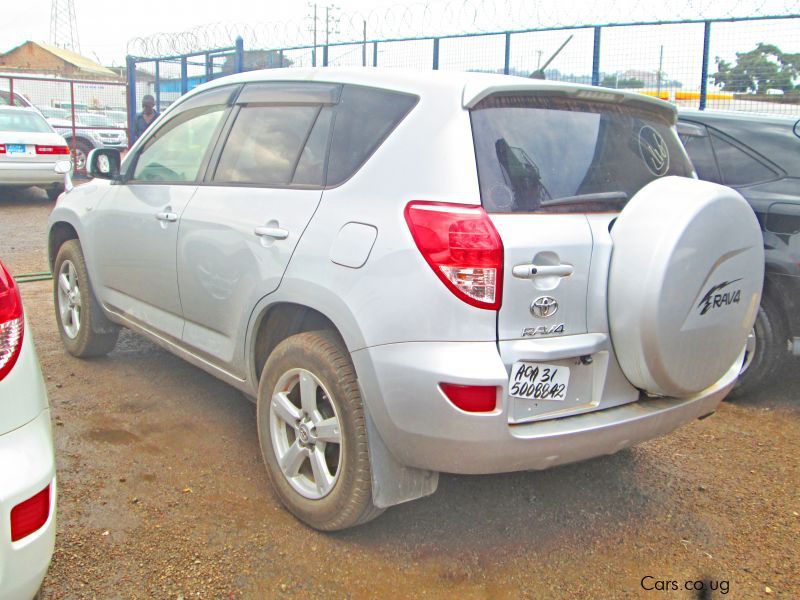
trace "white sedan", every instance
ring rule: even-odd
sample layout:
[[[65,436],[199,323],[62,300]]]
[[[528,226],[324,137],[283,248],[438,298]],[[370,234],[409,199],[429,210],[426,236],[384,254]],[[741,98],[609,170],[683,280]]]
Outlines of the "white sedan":
[[[51,200],[55,200],[68,183],[68,177],[72,167],[69,148],[63,136],[57,133],[35,108],[0,106],[0,186],[17,186],[21,187],[36,186],[45,188]]]
[[[16,282],[0,261],[0,598],[28,600],[36,594],[46,574],[54,549],[56,521],[56,486],[54,452],[48,401],[39,363],[25,316]]]

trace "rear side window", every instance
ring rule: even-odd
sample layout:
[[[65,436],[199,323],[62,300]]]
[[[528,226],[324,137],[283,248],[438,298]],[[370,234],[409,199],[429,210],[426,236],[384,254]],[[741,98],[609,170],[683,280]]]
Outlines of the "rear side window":
[[[716,183],[720,183],[720,177],[710,139],[709,135],[705,126],[694,124],[691,124],[692,130],[682,134],[679,126],[679,135],[681,140],[700,179]]]
[[[379,146],[415,105],[418,99],[416,96],[384,90],[354,86],[344,86],[339,104],[335,108],[334,130],[331,145],[327,177],[327,185],[332,186],[338,185],[353,175]]]
[[[321,107],[312,105],[284,106],[266,105],[242,107],[236,118],[221,155],[214,177],[214,182],[272,185],[286,185],[291,182],[301,154]]]
[[[610,198],[630,198],[650,181],[666,175],[692,176],[692,167],[666,115],[633,106],[533,95],[490,96],[472,110],[471,115],[482,201],[488,212],[581,212],[598,208],[595,200]]]
[[[739,186],[758,183],[775,179],[778,175],[771,169],[755,158],[714,131],[710,131],[712,142],[721,174],[723,183],[732,186]]]

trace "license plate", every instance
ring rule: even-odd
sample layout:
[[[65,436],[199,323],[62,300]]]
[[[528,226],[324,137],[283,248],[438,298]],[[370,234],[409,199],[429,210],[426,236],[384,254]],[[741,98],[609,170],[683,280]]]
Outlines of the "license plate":
[[[26,154],[26,146],[23,144],[7,144],[6,146],[8,154]]]
[[[535,400],[547,400],[562,401],[566,399],[570,371],[568,367],[557,365],[523,362],[515,362],[512,367],[509,382],[509,395],[516,398]]]

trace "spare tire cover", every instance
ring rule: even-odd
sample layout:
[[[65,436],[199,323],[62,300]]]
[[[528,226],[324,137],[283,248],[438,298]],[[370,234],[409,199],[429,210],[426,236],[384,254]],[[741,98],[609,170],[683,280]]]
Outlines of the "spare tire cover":
[[[633,385],[655,395],[686,397],[701,391],[718,381],[731,367],[740,355],[757,314],[763,281],[764,253],[760,227],[751,208],[738,192],[726,187],[699,180],[670,176],[650,182],[633,197],[619,216],[612,229],[613,248],[608,281],[608,318],[613,347],[623,373]]]

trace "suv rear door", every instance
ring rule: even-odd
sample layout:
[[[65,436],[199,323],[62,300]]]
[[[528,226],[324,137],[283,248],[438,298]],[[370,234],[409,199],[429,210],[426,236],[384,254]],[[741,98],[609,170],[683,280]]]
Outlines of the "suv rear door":
[[[665,175],[691,176],[691,168],[669,121],[661,112],[623,103],[623,96],[599,91],[582,98],[562,92],[513,92],[492,94],[472,107],[471,115],[482,201],[503,241],[505,256],[502,306],[498,314],[497,337],[503,359],[513,376],[521,361],[543,361],[552,367],[545,377],[559,371],[538,396],[511,400],[509,417],[512,422],[559,416],[610,406],[602,401],[604,381],[619,375],[613,361],[583,369],[579,357],[611,350],[608,340],[606,281],[611,248],[610,226],[627,199],[652,180]],[[628,386],[628,391],[616,390],[615,403],[635,400],[638,394]]]

